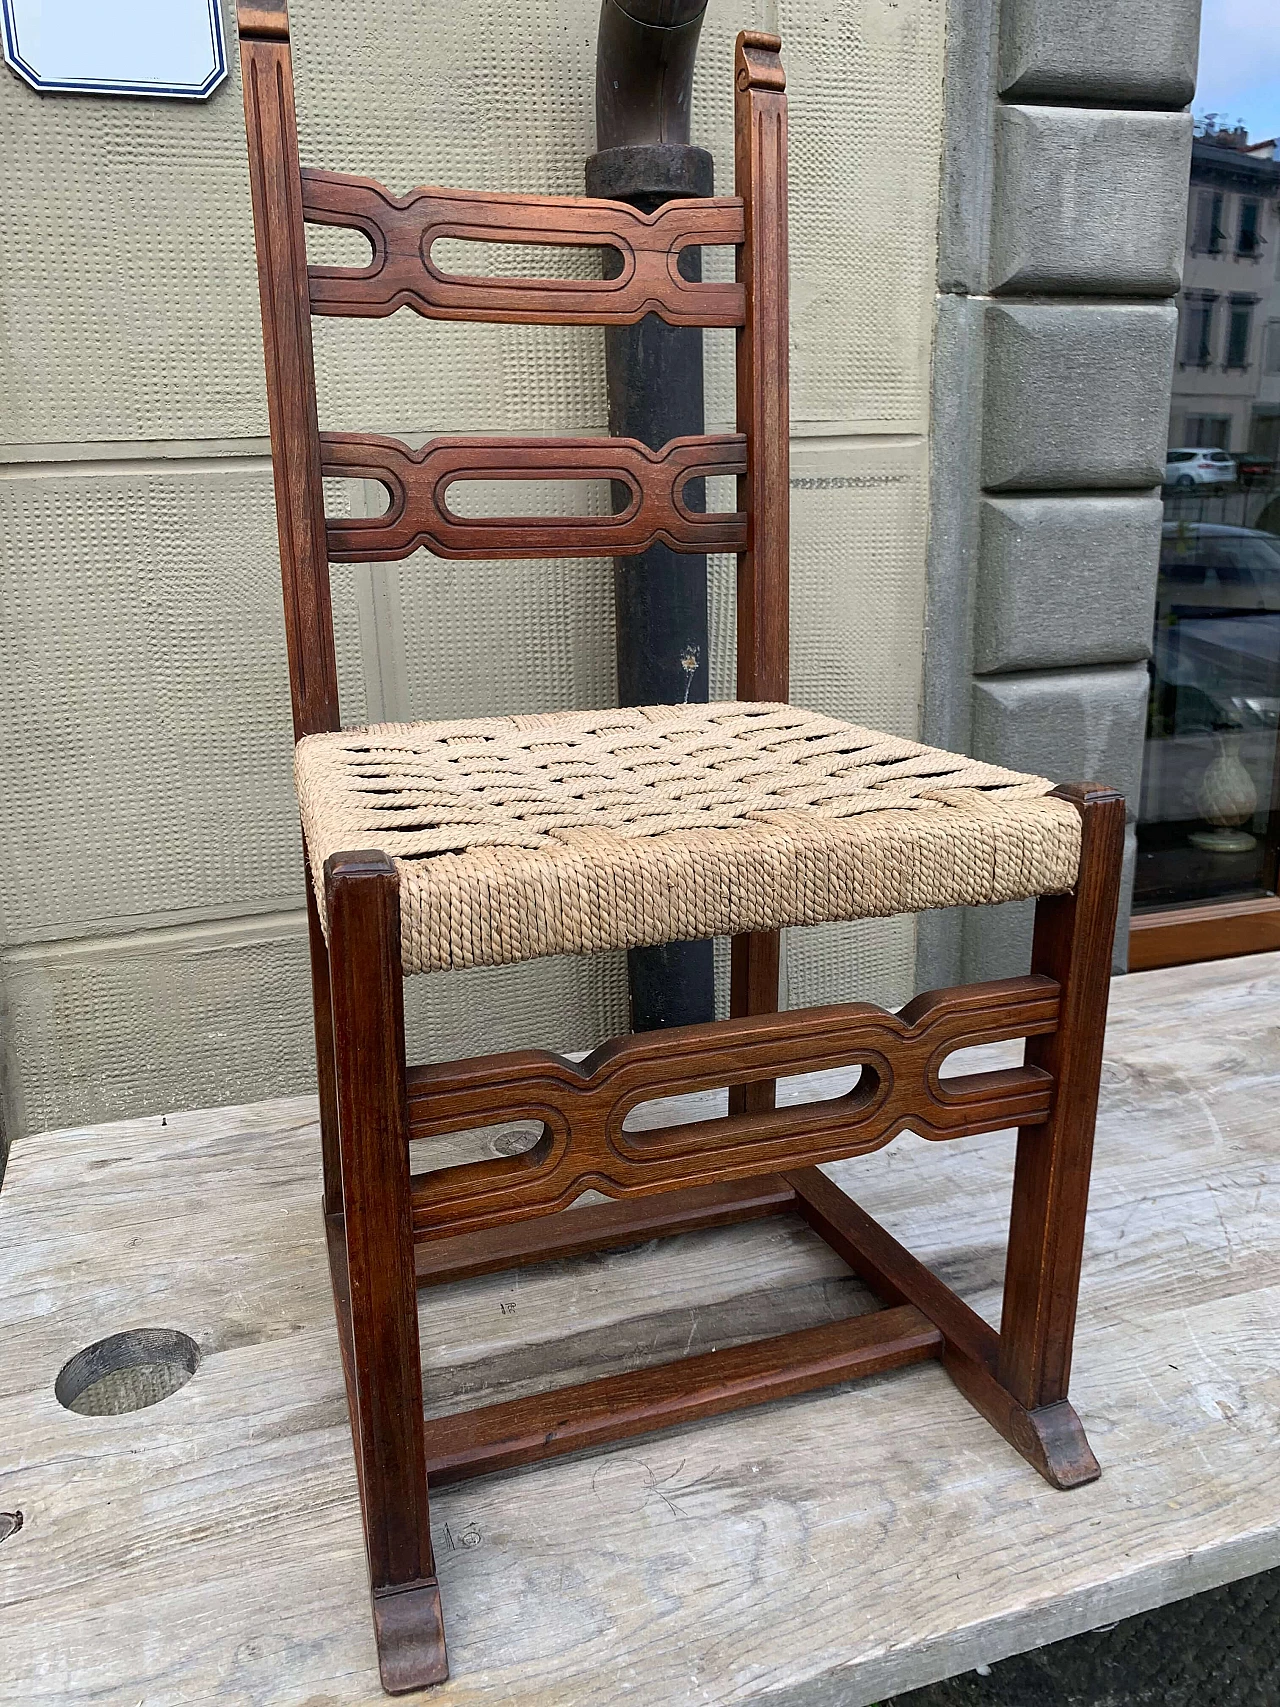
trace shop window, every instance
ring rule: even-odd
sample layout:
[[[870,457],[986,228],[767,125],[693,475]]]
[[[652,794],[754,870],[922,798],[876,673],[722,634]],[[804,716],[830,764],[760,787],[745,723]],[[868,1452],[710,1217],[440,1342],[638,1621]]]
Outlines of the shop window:
[[[1137,850],[1128,966],[1135,971],[1280,947],[1280,245],[1272,240],[1280,214],[1280,160],[1274,99],[1269,92],[1250,106],[1197,113],[1190,167],[1183,294],[1169,409],[1169,425],[1143,774],[1135,815]],[[1249,52],[1223,53],[1218,40],[1213,71],[1217,95],[1252,87]],[[1206,0],[1203,41],[1219,36],[1229,0]]]

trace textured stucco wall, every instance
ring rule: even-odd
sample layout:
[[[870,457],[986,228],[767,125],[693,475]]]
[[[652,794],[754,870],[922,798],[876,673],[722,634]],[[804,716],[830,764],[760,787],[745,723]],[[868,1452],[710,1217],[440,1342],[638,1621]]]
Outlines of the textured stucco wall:
[[[1161,512],[1159,499],[1172,364],[1189,161],[1200,0],[952,0],[949,14],[932,446],[931,525],[923,726],[926,739],[1065,780],[1111,782],[1137,806]],[[919,926],[919,978],[924,985],[1024,971],[1030,950],[1031,904],[930,915]],[[1133,833],[1115,964],[1125,965]]]
[[[306,1086],[312,1074],[297,829],[290,789],[287,695],[240,97],[235,77],[205,105],[42,96],[0,72],[0,126],[7,165],[0,272],[0,714],[6,778],[0,801],[0,1077],[9,1132],[176,1106],[229,1101]],[[731,185],[731,44],[741,25],[781,29],[792,112],[795,698],[905,734],[917,732],[924,610],[929,378],[942,126],[944,0],[713,0],[704,31],[692,129],[716,154],[718,186]],[[303,159],[376,176],[399,190],[421,181],[577,193],[593,138],[594,0],[524,0],[485,9],[383,0],[293,0]],[[611,577],[604,563],[440,564],[423,555],[392,568],[334,571],[344,719],[587,706],[612,699]],[[605,410],[600,336],[576,329],[433,325],[403,311],[389,322],[315,322],[322,425],[422,437],[433,432],[603,430]],[[584,1046],[625,1024],[625,980],[617,957],[413,980],[409,990],[411,1046],[423,1058],[524,1042]],[[905,996],[912,980],[913,924],[895,921],[791,934],[786,972],[791,1001]],[[731,692],[731,566],[713,565],[713,692]],[[732,416],[731,337],[708,333],[709,424]]]

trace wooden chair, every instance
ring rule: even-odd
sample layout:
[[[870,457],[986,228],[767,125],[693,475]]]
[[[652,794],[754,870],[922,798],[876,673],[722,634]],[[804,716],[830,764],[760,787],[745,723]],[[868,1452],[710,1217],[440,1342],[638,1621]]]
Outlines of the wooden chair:
[[[1105,787],[1060,787],[788,707],[788,378],[785,85],[777,38],[745,31],[736,44],[736,196],[671,203],[650,216],[608,201],[420,189],[400,198],[367,179],[299,168],[285,0],[239,0],[239,22],[308,894],[327,1225],[383,1683],[394,1692],[444,1679],[448,1664],[428,1519],[428,1487],[928,1359],[940,1359],[964,1396],[1053,1485],[1069,1489],[1100,1474],[1067,1395],[1124,821],[1123,800]],[[738,703],[341,730],[327,564],[403,557],[423,545],[440,557],[609,556],[663,540],[678,550],[738,553]],[[782,1212],[799,1213],[884,1302],[880,1312],[424,1423],[416,1290],[451,1279]],[[678,440],[657,451],[615,439],[440,438],[415,453],[392,439],[318,432],[309,315],[386,316],[402,306],[441,319],[573,324],[627,323],[653,311],[671,323],[737,327],[738,433]],[[402,974],[731,933],[731,1019],[613,1041],[577,1064],[540,1050],[406,1069]],[[779,926],[1038,895],[1032,975],[920,995],[898,1016],[863,1003],[777,1013]],[[906,1127],[936,1140],[1018,1127],[1003,1321],[999,1335],[830,1182],[817,1165],[881,1147]],[[633,494],[625,511],[600,517],[460,519],[446,503],[454,480],[587,474],[622,482]],[[597,281],[449,276],[431,261],[430,242],[439,234],[497,241],[610,245],[624,257],[620,276]],[[410,1175],[409,1140],[526,1118],[542,1123],[542,1139],[527,1153]],[[728,1116],[643,1132],[628,1129],[627,1111],[652,1098],[728,1086]],[[374,247],[369,267],[307,266],[304,221],[359,228]],[[778,1076],[855,1063],[863,1068],[854,1091],[833,1101],[774,1107]],[[379,480],[392,496],[385,516],[325,521],[322,475]],[[941,1079],[939,1065],[955,1048],[1028,1037],[1023,1067]],[[684,244],[736,244],[736,283],[689,283],[675,265]],[[717,470],[738,476],[739,512],[705,515],[683,502],[684,482]],[[616,1201],[569,1208],[590,1187]]]

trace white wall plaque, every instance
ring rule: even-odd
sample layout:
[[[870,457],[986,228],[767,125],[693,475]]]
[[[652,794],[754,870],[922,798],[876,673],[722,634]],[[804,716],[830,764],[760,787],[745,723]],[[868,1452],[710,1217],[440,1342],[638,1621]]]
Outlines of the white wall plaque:
[[[39,90],[205,99],[227,75],[220,0],[0,0],[4,60],[24,80]]]

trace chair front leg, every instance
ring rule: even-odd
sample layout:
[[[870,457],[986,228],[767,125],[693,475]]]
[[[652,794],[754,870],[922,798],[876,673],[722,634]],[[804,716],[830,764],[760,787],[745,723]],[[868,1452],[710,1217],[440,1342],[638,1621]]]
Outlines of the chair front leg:
[[[1069,1381],[1101,1065],[1125,823],[1124,799],[1109,789],[1078,785],[1054,791],[1077,804],[1082,816],[1082,848],[1077,886],[1072,894],[1041,898],[1037,906],[1031,971],[1053,977],[1061,986],[1060,1020],[1055,1032],[1028,1040],[1026,1061],[1051,1073],[1056,1084],[1049,1123],[1022,1129],[1018,1137],[1000,1344],[999,1379],[1008,1391],[1028,1412],[1065,1404]]]
[[[411,1212],[398,877],[390,861],[379,853],[333,855],[325,869],[330,941],[329,959],[350,1321],[351,1409],[380,1666],[384,1688],[395,1693],[444,1680],[448,1669],[430,1534]]]

